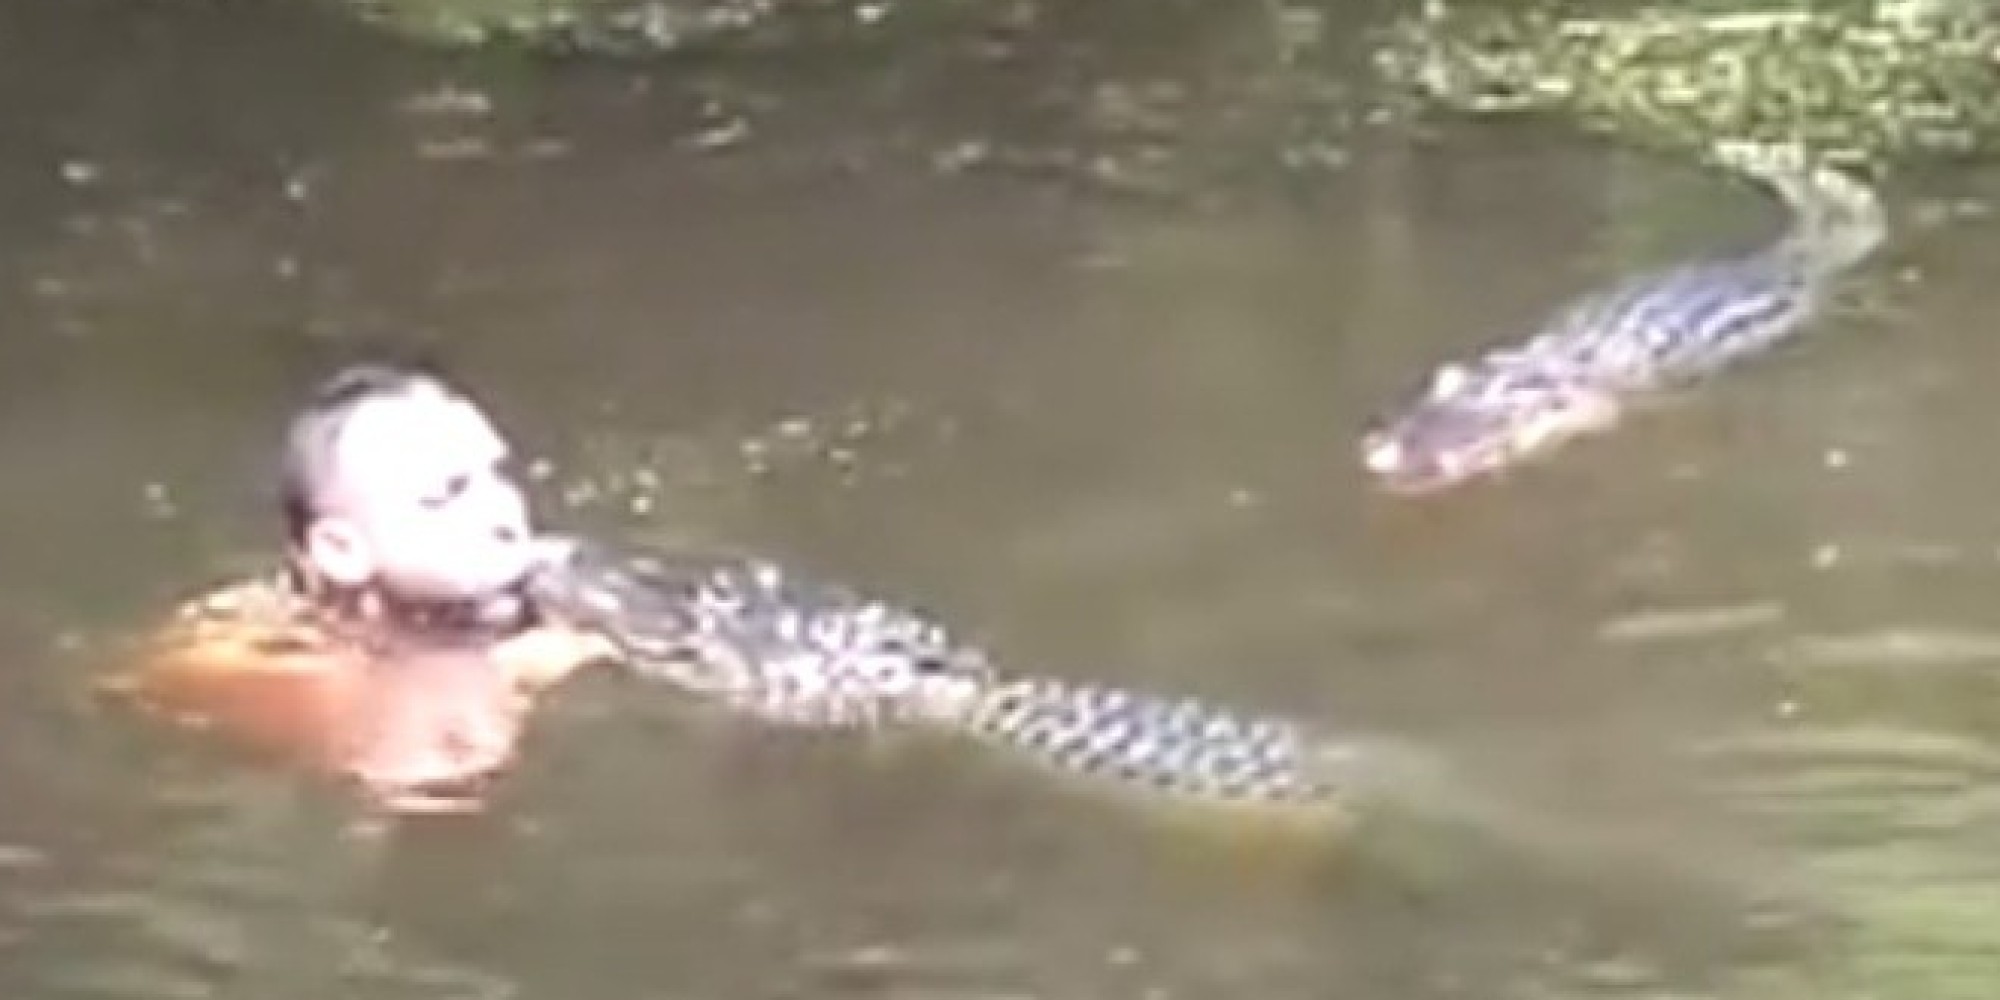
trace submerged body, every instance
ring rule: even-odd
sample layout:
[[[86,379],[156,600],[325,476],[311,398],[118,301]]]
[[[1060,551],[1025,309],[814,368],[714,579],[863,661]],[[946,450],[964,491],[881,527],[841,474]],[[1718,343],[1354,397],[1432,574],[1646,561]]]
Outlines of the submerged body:
[[[1769,247],[1740,256],[1697,262],[1631,279],[1573,303],[1528,339],[1437,370],[1414,405],[1367,433],[1362,444],[1363,464],[1389,489],[1407,494],[1440,490],[1507,468],[1574,438],[1612,427],[1635,398],[1713,374],[1786,338],[1817,312],[1837,277],[1873,252],[1886,233],[1879,205],[1867,187],[1826,167],[1810,165],[1796,148],[1731,144],[1718,150],[1717,162],[1765,183],[1782,197],[1796,218],[1787,234]]]

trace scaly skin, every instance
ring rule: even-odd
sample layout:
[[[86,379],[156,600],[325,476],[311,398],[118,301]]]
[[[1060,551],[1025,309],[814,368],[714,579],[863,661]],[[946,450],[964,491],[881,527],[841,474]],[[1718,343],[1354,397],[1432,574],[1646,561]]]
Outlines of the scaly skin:
[[[548,615],[606,635],[634,670],[767,722],[828,727],[921,727],[970,738],[1015,753],[1062,774],[1152,796],[1218,806],[1340,813],[1345,806],[1344,749],[1323,746],[1290,722],[1243,717],[1197,702],[1048,679],[1002,677],[978,651],[962,645],[924,617],[823,584],[797,580],[767,562],[721,556],[626,555],[580,542],[570,555],[534,577],[529,592]]]
[[[923,708],[922,692],[944,681],[985,677],[990,671],[976,651],[960,647],[943,629],[919,616],[825,584],[800,580],[763,560],[705,553],[618,552],[577,540],[565,556],[550,562],[529,581],[529,595],[546,615],[607,637],[636,674],[665,682],[766,722],[824,727],[870,726],[911,719]]]
[[[1580,299],[1556,315],[1532,337],[1435,370],[1418,400],[1366,433],[1362,446],[1364,465],[1390,490],[1409,494],[1441,490],[1507,469],[1575,438],[1611,428],[1634,398],[1711,375],[1786,339],[1819,311],[1837,278],[1869,256],[1887,234],[1881,208],[1868,187],[1826,166],[1812,164],[1797,147],[1731,143],[1717,147],[1714,161],[1766,185],[1790,206],[1795,222],[1784,236],[1762,249],[1738,256],[1699,261],[1637,277]]]

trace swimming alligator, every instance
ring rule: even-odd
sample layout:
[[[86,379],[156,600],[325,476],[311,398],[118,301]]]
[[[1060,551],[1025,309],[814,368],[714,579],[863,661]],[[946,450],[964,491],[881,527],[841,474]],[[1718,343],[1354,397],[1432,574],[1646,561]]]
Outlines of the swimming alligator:
[[[1357,793],[1404,762],[1388,742],[1322,740],[1302,725],[1277,719],[1245,716],[1203,703],[1045,677],[1006,676],[985,655],[927,617],[821,581],[804,579],[762,559],[620,547],[570,538],[567,553],[543,568],[529,583],[530,598],[555,619],[606,635],[632,671],[763,722],[829,728],[880,729],[903,727],[968,738],[1076,779],[1200,807],[1258,810],[1342,828]]]
[[[1573,302],[1528,339],[1437,368],[1414,405],[1365,432],[1361,448],[1364,466],[1394,493],[1439,491],[1509,467],[1580,436],[1609,429],[1635,397],[1690,383],[1768,348],[1795,331],[1819,310],[1836,278],[1868,257],[1886,236],[1881,208],[1869,187],[1822,164],[1813,164],[1799,147],[1730,142],[1717,146],[1714,161],[1769,186],[1790,207],[1795,221],[1782,237],[1762,249],[1738,256],[1698,261],[1638,276]]]

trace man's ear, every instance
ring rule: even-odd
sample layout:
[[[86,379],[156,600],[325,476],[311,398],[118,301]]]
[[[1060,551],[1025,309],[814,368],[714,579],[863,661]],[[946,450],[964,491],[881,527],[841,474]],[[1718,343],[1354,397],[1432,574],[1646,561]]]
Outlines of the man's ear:
[[[342,587],[357,587],[370,582],[376,572],[376,561],[370,546],[353,525],[339,518],[323,517],[313,523],[306,534],[303,554],[308,565],[325,581]]]

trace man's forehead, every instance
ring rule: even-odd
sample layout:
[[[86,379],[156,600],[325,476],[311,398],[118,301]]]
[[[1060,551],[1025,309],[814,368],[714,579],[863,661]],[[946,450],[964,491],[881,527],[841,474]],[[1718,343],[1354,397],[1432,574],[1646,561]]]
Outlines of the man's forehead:
[[[427,387],[400,394],[370,399],[360,404],[347,418],[332,446],[335,478],[409,477],[436,474],[489,463],[505,455],[506,445],[484,414],[470,402]]]

